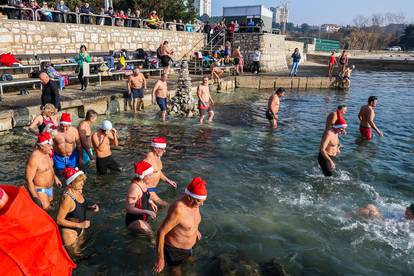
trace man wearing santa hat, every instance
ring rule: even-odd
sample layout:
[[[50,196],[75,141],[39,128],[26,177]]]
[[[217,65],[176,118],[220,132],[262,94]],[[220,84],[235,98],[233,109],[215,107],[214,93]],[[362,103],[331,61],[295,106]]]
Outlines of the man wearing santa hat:
[[[76,127],[71,126],[71,117],[69,113],[64,113],[61,115],[60,124],[56,135],[54,138],[54,152],[53,159],[55,167],[59,175],[61,174],[66,167],[77,167],[83,165],[82,160],[82,147],[78,130]]]
[[[347,106],[345,105],[339,105],[336,110],[336,111],[330,113],[327,118],[326,123],[325,131],[326,130],[328,130],[332,128],[335,123],[338,119],[338,113],[342,114],[343,116],[347,111]]]
[[[337,120],[334,124],[331,129],[326,130],[323,135],[320,145],[320,151],[318,157],[318,162],[324,175],[327,176],[332,176],[334,171],[336,167],[334,162],[333,162],[332,158],[340,154],[339,134],[344,134],[347,124],[341,112],[337,110]]]
[[[192,255],[192,249],[196,242],[201,239],[201,234],[199,231],[199,225],[201,221],[201,217],[199,207],[203,205],[207,197],[206,182],[199,177],[195,177],[185,190],[185,195],[174,203],[168,210],[168,214],[158,232],[157,241],[157,261],[153,268],[155,273],[159,273],[165,268],[165,261],[169,265],[174,267],[178,270],[180,269],[179,265]]]
[[[53,199],[53,183],[60,187],[62,184],[55,174],[53,167],[53,162],[51,155],[53,152],[53,142],[49,132],[42,132],[38,137],[35,150],[32,153],[26,165],[25,176],[28,189],[35,203],[46,210],[50,209],[51,203]]]
[[[178,187],[176,183],[164,175],[163,171],[162,173],[163,165],[161,159],[166,150],[167,140],[163,137],[157,137],[152,139],[151,144],[151,150],[146,156],[145,161],[151,164],[154,168],[154,176],[149,180],[149,184],[148,189],[151,193],[151,197],[155,203],[161,206],[166,206],[168,203],[160,198],[156,193],[158,184],[160,180],[164,181],[170,185],[174,188]]]

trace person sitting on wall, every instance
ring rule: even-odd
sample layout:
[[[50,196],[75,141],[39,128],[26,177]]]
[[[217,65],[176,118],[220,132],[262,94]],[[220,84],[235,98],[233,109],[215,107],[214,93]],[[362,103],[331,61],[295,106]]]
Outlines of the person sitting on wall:
[[[218,62],[213,62],[211,65],[210,70],[211,68],[211,79],[212,77],[214,84],[217,81],[218,84],[220,84],[221,77],[224,73],[224,70],[219,67]]]

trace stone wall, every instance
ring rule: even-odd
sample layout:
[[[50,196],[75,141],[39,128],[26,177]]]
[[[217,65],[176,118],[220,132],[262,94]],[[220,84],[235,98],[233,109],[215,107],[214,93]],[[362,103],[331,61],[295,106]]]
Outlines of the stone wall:
[[[203,38],[203,34],[199,33],[180,32],[159,30],[90,25],[66,24],[59,23],[39,22],[0,19],[0,52],[11,52],[15,54],[37,54],[60,53],[76,53],[82,44],[86,45],[89,51],[94,52],[105,52],[111,50],[118,50],[122,48],[129,50],[134,50],[141,48],[148,50],[155,50],[162,42],[166,40],[170,42],[170,46],[176,51],[175,58],[180,59],[185,54],[190,51],[202,48],[204,43]]]
[[[257,47],[261,52],[261,62],[260,60],[261,71],[265,72],[278,71],[287,69],[286,57],[285,50],[285,36],[282,35],[268,34],[239,33],[241,34],[235,34],[232,45],[235,47],[240,46],[242,54],[245,60],[245,64],[247,65],[251,62],[251,58],[255,48]]]

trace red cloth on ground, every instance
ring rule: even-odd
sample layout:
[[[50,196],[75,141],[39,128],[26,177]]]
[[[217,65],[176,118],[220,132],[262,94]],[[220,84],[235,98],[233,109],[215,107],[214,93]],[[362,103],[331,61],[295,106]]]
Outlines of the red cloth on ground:
[[[0,65],[2,66],[6,66],[10,67],[11,66],[15,63],[20,63],[19,60],[17,60],[13,54],[9,53],[3,53],[5,54],[0,54]]]
[[[25,188],[23,187],[0,185],[5,190],[9,197],[9,201],[0,211],[0,275],[71,275],[72,271],[76,266],[72,261],[63,246],[58,228],[52,218],[43,210],[33,202]]]

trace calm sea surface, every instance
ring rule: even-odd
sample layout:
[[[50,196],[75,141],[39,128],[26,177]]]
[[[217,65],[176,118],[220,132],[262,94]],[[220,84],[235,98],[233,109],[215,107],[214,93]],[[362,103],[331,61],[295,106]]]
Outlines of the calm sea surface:
[[[109,117],[120,132],[120,147],[114,150],[114,156],[127,170],[120,175],[97,178],[93,167],[89,169],[85,193],[89,199],[100,203],[101,212],[91,218],[93,226],[89,229],[85,252],[86,258],[79,261],[74,275],[150,275],[155,258],[155,250],[149,239],[130,232],[124,226],[124,202],[130,179],[133,175],[133,161],[139,161],[148,149],[150,139],[161,134],[169,139],[167,154],[163,158],[165,174],[178,183],[178,189],[174,190],[164,184],[160,184],[160,197],[172,201],[178,197],[194,176],[201,176],[208,181],[209,196],[201,210],[203,218],[200,230],[204,237],[195,248],[196,262],[184,266],[185,274],[207,275],[214,256],[225,252],[238,251],[251,260],[262,263],[275,256],[291,275],[414,275],[414,224],[387,218],[382,221],[370,221],[354,218],[350,213],[366,203],[376,204],[389,218],[404,211],[405,206],[414,201],[414,122],[414,73],[388,73],[356,72],[352,79],[352,87],[349,92],[330,90],[294,91],[288,93],[281,103],[280,128],[275,131],[270,130],[264,117],[268,97],[271,91],[241,90],[228,94],[212,95],[216,100],[216,122],[211,125],[199,126],[194,119],[171,119],[166,125],[157,121],[154,108],[138,115],[126,113]],[[347,135],[341,137],[342,153],[336,160],[338,171],[334,178],[324,178],[318,167],[316,157],[327,114],[340,104],[347,104],[349,110],[346,116],[349,125]],[[20,129],[13,134],[0,137],[0,178],[2,183],[20,184],[24,182],[24,166],[34,142],[33,136]],[[368,142],[360,140],[357,115],[360,107],[372,94],[379,97],[376,122],[385,135]],[[165,216],[165,210],[161,210],[152,226],[157,229]]]

